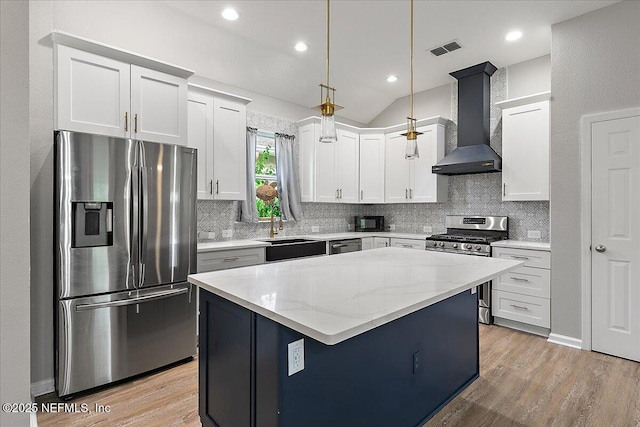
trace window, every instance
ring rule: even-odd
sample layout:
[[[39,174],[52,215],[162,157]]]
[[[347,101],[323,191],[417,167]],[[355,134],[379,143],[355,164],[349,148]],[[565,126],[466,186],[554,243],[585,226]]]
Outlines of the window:
[[[256,188],[268,181],[270,183],[276,182],[276,165],[275,136],[267,136],[259,132],[256,141],[256,154],[255,177],[255,184]],[[273,217],[280,217],[279,202],[277,196],[273,205],[268,205],[256,197],[256,203],[259,219],[271,218],[271,211],[273,208]]]

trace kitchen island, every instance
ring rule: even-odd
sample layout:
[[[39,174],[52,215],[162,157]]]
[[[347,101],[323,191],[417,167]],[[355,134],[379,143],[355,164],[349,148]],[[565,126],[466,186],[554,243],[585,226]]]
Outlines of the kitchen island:
[[[199,412],[203,426],[400,426],[419,426],[479,376],[479,359],[476,286],[521,265],[518,261],[395,248],[373,250],[192,275],[188,280],[200,287],[199,390]]]

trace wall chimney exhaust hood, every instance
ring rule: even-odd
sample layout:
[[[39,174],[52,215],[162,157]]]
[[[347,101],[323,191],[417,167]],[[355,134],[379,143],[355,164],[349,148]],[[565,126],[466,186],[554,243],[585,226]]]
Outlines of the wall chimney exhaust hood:
[[[433,173],[448,175],[501,172],[501,158],[490,146],[490,77],[498,69],[488,61],[480,64],[457,71],[449,74],[458,80],[458,138],[457,147],[431,168]]]

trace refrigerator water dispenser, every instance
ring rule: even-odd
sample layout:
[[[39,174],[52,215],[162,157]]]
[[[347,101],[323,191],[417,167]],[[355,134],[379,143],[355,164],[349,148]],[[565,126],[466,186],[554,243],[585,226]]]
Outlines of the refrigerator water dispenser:
[[[72,226],[72,248],[79,248],[109,246],[113,245],[113,202],[72,202],[73,215]]]

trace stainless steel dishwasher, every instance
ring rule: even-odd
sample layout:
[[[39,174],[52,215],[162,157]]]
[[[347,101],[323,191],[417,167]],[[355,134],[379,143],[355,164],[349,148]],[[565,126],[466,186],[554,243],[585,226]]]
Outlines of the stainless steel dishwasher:
[[[338,240],[329,241],[329,255],[351,252],[358,251],[362,251],[362,241],[359,237],[355,239]]]

